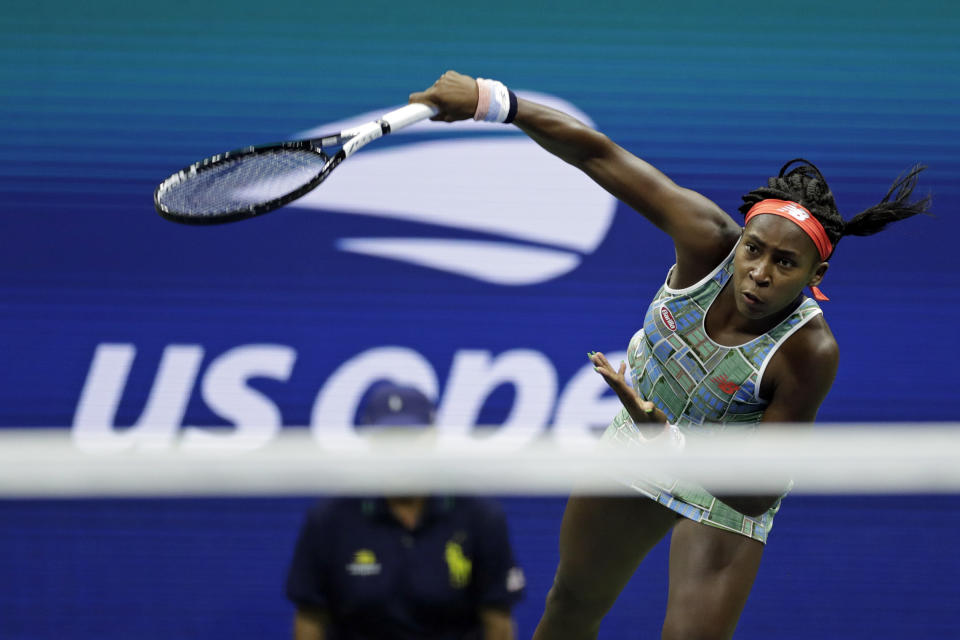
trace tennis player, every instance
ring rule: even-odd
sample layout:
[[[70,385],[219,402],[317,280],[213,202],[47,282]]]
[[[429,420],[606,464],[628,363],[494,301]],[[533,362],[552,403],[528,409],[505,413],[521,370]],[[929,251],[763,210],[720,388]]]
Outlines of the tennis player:
[[[930,199],[910,200],[921,166],[900,177],[880,203],[846,221],[839,213],[827,182],[813,164],[793,159],[763,186],[743,196],[743,227],[703,195],[677,185],[657,169],[568,115],[517,97],[499,82],[472,78],[450,70],[426,91],[412,94],[409,100],[437,106],[436,120],[451,122],[470,118],[515,124],[546,150],[582,170],[600,186],[643,215],[673,239],[677,260],[646,312],[642,327],[629,342],[628,361],[615,368],[600,352],[588,356],[624,406],[603,435],[607,440],[626,445],[658,441],[674,446],[719,432],[748,433],[764,423],[812,423],[835,378],[839,349],[817,302],[828,299],[819,291],[835,247],[843,236],[874,234],[892,222],[926,211]],[[716,496],[700,485],[640,476],[624,479],[640,497],[570,497],[560,531],[560,562],[534,640],[596,638],[602,619],[649,550],[671,532],[668,600],[662,639],[731,638],[754,581],[766,541],[787,485],[780,495]],[[623,381],[628,363],[631,384]]]

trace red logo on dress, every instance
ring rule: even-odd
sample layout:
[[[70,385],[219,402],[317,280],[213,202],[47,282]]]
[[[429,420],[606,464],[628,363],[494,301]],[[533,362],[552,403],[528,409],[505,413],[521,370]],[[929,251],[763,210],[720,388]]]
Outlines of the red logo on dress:
[[[716,383],[719,388],[725,393],[733,395],[739,388],[739,385],[736,384],[728,379],[726,375],[721,375],[711,379],[712,382]]]
[[[671,331],[676,331],[677,325],[675,320],[672,314],[669,309],[665,306],[661,306],[660,311],[660,316],[662,320]]]

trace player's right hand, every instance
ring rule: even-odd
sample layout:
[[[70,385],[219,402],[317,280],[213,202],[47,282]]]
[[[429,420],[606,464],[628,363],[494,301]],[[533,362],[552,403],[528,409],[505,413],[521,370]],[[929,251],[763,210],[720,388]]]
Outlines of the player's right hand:
[[[450,70],[445,73],[427,90],[410,94],[408,102],[428,104],[437,108],[439,112],[430,120],[452,122],[472,118],[476,110],[479,97],[479,93],[476,80],[469,76]]]

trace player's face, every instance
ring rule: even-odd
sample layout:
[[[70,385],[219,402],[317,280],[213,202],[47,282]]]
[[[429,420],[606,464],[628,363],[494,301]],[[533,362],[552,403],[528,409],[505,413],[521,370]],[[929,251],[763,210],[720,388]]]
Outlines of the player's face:
[[[758,319],[770,316],[782,310],[796,300],[806,286],[818,285],[826,271],[827,263],[821,261],[813,241],[799,226],[784,218],[773,215],[757,215],[747,224],[737,248],[734,260],[734,275],[733,280],[735,300],[738,311],[748,318]]]

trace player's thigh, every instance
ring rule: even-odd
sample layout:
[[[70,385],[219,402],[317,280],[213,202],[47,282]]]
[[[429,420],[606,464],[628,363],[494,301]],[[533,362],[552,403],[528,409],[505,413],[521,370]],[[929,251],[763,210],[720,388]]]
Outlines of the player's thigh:
[[[669,590],[667,611],[663,632],[663,640],[695,639],[700,640],[723,639],[731,637],[747,600],[759,567],[764,547],[760,542],[741,535],[683,519],[675,526],[671,540],[669,567]]]
[[[560,558],[555,585],[574,589],[586,595],[604,600],[610,598],[615,599],[648,551],[669,532],[678,519],[675,513],[645,497],[618,497],[572,496],[568,501],[560,532]]]

